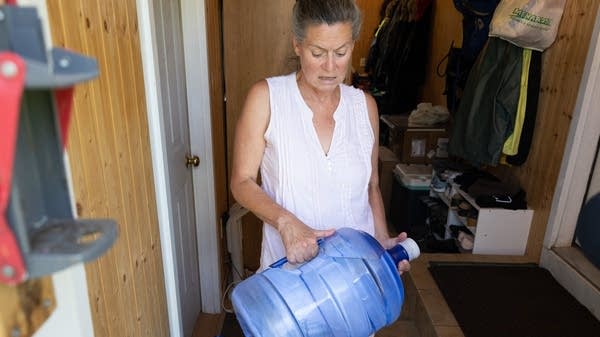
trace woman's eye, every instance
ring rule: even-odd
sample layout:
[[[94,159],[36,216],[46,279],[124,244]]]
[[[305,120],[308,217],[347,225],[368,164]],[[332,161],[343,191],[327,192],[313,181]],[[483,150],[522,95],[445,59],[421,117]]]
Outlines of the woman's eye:
[[[323,53],[314,53],[313,51],[312,56],[317,58],[322,56],[325,54]]]
[[[336,54],[338,57],[342,57],[346,55],[346,52],[336,52]]]

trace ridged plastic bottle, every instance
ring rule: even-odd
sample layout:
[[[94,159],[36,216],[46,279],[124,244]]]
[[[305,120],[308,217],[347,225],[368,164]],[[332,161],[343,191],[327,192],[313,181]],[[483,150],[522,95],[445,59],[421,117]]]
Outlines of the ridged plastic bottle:
[[[348,228],[338,229],[335,234],[322,240],[319,255],[294,269],[275,267],[254,275],[237,285],[234,289],[231,297],[236,315],[245,336],[307,337],[311,336],[358,337],[365,337],[392,323],[399,317],[404,297],[404,289],[397,270],[397,263],[404,259],[414,259],[420,254],[417,244],[409,238],[387,252],[370,234]]]

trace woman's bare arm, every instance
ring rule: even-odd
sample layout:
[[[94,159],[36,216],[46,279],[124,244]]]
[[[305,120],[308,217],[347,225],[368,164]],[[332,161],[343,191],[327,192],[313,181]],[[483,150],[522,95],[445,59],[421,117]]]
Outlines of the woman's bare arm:
[[[390,238],[387,226],[383,201],[379,186],[378,163],[379,137],[379,116],[376,103],[372,96],[366,94],[367,106],[369,113],[369,117],[375,138],[371,157],[372,171],[368,187],[369,195],[369,202],[373,213],[376,239],[381,243],[384,248],[388,249],[407,238],[406,232],[401,233],[396,237]],[[398,268],[400,273],[410,270],[410,264],[404,260],[399,263]]]
[[[274,227],[279,231],[286,249],[286,255],[290,263],[299,263],[310,259],[318,253],[317,237],[330,235],[334,231],[322,231],[314,230],[303,223],[294,215],[273,201],[257,184],[257,176],[266,145],[264,135],[269,124],[270,116],[269,90],[267,82],[263,80],[255,84],[250,90],[236,126],[234,145],[232,171],[230,182],[230,187],[233,195],[237,202],[252,212],[266,223]]]

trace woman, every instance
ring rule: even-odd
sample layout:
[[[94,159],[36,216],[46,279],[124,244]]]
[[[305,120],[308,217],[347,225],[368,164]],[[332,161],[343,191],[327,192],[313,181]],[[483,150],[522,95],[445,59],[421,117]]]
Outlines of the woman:
[[[350,64],[353,47],[360,30],[361,14],[353,0],[298,0],[293,8],[293,48],[300,61],[300,70],[289,75],[270,78],[258,82],[250,89],[236,128],[231,183],[231,190],[236,200],[264,221],[261,257],[261,271],[285,255],[290,263],[301,263],[314,257],[318,251],[317,239],[331,235],[337,228],[349,227],[365,231],[374,236],[386,249],[407,238],[405,233],[390,239],[387,229],[377,173],[378,151],[378,115],[375,100],[363,91],[342,84]],[[402,261],[398,266],[400,272],[410,269],[408,261]],[[260,167],[262,187],[256,183]]]

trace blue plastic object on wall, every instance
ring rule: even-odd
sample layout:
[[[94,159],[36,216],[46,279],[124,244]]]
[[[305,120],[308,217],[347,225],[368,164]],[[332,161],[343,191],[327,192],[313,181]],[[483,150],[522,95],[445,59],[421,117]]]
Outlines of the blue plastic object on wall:
[[[400,260],[409,258],[406,250],[401,244],[387,251],[369,234],[348,228],[336,230],[334,235],[324,238],[320,245],[320,252],[315,258],[294,269],[274,267],[254,275],[237,285],[234,289],[231,297],[237,318],[246,336],[263,336],[300,337],[304,336],[365,337],[392,323],[399,317],[404,298],[404,289],[396,267]]]
[[[580,212],[575,233],[580,246],[584,254],[596,267],[600,269],[600,226],[598,226],[598,219],[600,219],[600,192],[588,200]]]

